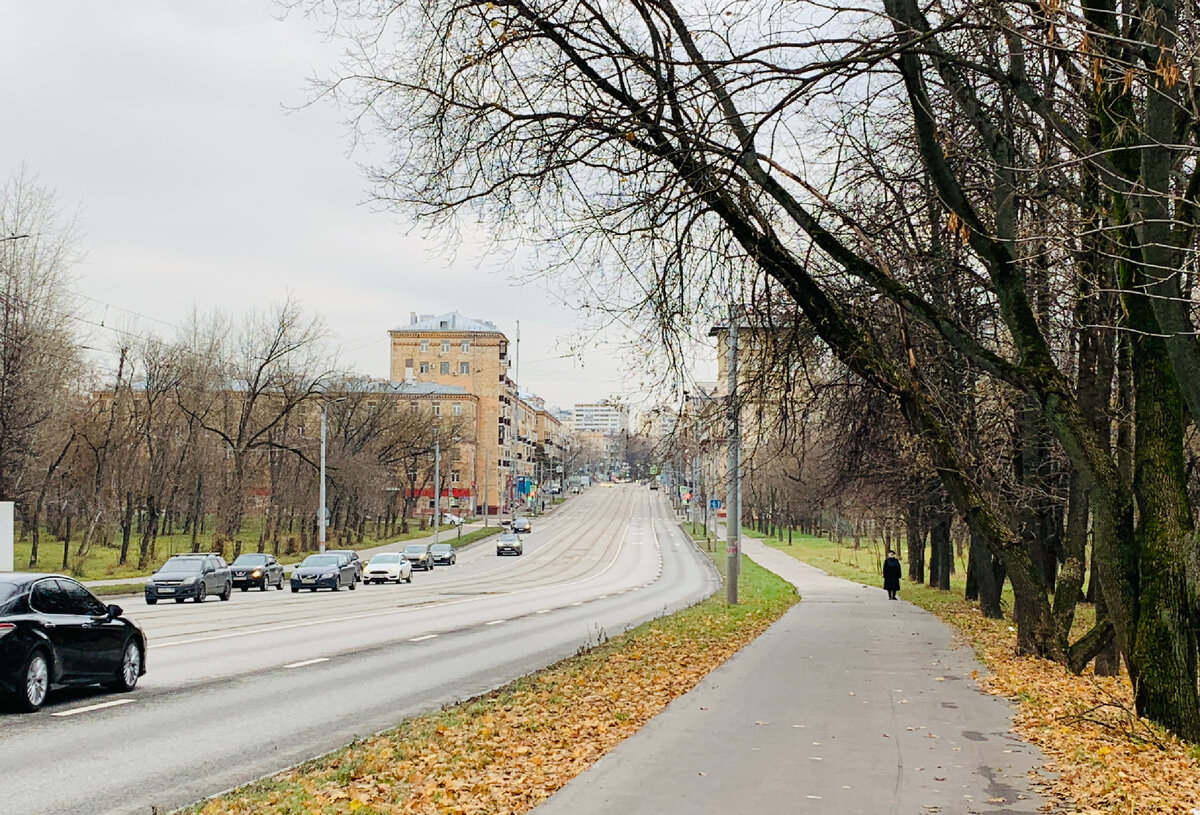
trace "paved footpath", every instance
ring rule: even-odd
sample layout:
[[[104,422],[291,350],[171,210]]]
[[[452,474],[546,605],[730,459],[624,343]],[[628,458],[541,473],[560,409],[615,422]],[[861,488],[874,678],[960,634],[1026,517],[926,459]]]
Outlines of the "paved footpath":
[[[976,689],[971,672],[984,671],[967,648],[953,645],[951,631],[934,616],[904,601],[889,601],[884,591],[838,579],[750,539],[742,548],[755,561],[795,584],[803,599],[772,627],[537,809],[538,815],[717,813],[722,815],[796,813],[929,815],[933,813],[1037,813],[1046,801],[1028,783],[1027,772],[1043,763],[1040,751],[1012,736],[1009,703]]]

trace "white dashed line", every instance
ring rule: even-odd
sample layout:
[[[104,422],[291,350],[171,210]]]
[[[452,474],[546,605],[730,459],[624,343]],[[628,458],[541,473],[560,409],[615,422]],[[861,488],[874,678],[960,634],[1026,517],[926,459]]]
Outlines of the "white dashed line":
[[[579,606],[583,605],[583,602],[581,600],[580,602],[576,602],[571,604],[574,608],[574,606]]]
[[[56,712],[49,715],[56,717],[66,717],[88,712],[129,704],[136,700],[130,699],[120,699],[65,711]]]
[[[412,638],[408,641],[413,642],[420,642],[432,639],[437,637],[437,634],[428,634]]]
[[[551,609],[544,609],[537,611],[536,614],[543,614],[550,613]]]
[[[282,666],[289,669],[303,667],[324,662],[329,660],[329,658],[321,657],[323,658],[316,658],[293,663]]]
[[[498,620],[494,620],[487,623],[485,625],[489,626],[501,624],[507,621],[504,619],[500,619]]]

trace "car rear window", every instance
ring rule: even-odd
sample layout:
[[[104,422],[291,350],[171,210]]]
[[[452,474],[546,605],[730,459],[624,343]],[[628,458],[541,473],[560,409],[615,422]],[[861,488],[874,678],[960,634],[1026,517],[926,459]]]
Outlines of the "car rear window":
[[[15,584],[7,583],[0,583],[0,605],[3,605],[13,598],[17,593],[18,588]]]

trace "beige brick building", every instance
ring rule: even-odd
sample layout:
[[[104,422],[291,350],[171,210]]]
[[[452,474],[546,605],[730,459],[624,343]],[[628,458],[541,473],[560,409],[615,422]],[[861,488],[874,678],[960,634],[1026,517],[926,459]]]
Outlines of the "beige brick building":
[[[475,444],[462,455],[471,459],[459,461],[462,471],[471,473],[472,502],[479,514],[498,515],[509,511],[508,498],[510,492],[520,500],[553,465],[549,463],[557,456],[561,461],[562,428],[536,397],[519,398],[516,384],[511,377],[512,350],[507,336],[492,323],[452,312],[440,315],[411,315],[409,324],[390,331],[390,378],[393,383],[422,382],[461,387],[476,399],[474,407]]]

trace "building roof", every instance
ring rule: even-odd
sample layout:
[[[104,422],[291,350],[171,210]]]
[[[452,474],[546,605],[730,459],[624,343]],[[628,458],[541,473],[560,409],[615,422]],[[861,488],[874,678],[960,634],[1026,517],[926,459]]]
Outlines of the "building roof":
[[[411,314],[409,324],[391,330],[394,332],[420,332],[425,333],[443,331],[481,333],[501,333],[494,323],[487,321],[469,318],[457,312],[454,311],[439,315],[431,315],[427,314],[418,316],[415,312]]]
[[[435,395],[456,396],[471,396],[463,386],[439,384],[435,382],[413,381],[394,383],[373,379],[371,380],[355,380],[338,384],[330,388],[329,393],[367,393],[394,394],[402,396],[431,396]]]

